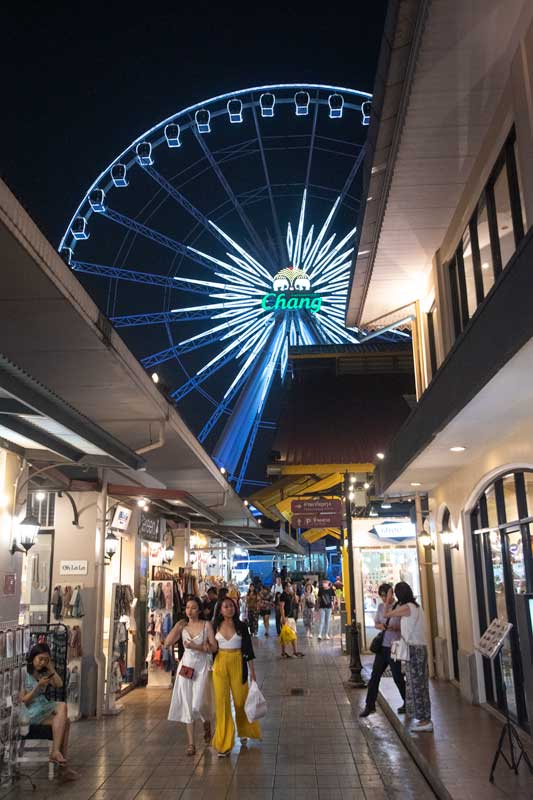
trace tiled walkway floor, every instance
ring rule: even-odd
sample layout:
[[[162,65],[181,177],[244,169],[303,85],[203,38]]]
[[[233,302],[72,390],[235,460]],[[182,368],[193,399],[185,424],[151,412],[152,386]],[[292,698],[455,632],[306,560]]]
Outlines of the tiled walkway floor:
[[[432,715],[435,727],[435,734],[401,733],[410,737],[409,744],[426,773],[436,775],[451,800],[533,800],[533,778],[524,762],[520,765],[518,777],[500,759],[497,766],[494,785],[488,782],[490,768],[503,724],[486,709],[466,703],[455,686],[447,682],[431,681]],[[395,713],[398,702],[398,695],[392,677],[381,681],[382,702],[387,702],[389,716],[395,719],[395,723],[405,730],[406,720]],[[522,740],[533,762],[533,749],[530,738],[521,733]],[[373,729],[381,720],[383,713],[368,718]],[[509,752],[506,745],[505,752]]]
[[[16,798],[87,800],[178,800],[237,798],[241,800],[312,800],[319,798],[346,800],[384,800],[390,798],[429,800],[434,796],[385,718],[374,727],[359,724],[357,705],[365,699],[355,690],[345,690],[343,683],[348,674],[346,658],[340,655],[339,640],[301,645],[306,654],[305,659],[281,660],[275,640],[260,638],[256,646],[258,678],[269,705],[269,713],[263,724],[263,741],[242,749],[238,743],[230,758],[223,760],[198,741],[198,755],[192,759],[185,755],[186,736],[183,726],[167,721],[170,690],[138,689],[123,699],[124,711],[119,716],[98,721],[82,721],[73,725],[73,740],[70,757],[71,765],[82,773],[82,780],[65,786],[47,782],[43,767],[36,773],[37,791],[33,793],[29,782],[22,782],[5,796],[12,800]],[[304,696],[292,696],[291,689],[305,688]],[[356,693],[356,706],[351,705],[347,692]]]

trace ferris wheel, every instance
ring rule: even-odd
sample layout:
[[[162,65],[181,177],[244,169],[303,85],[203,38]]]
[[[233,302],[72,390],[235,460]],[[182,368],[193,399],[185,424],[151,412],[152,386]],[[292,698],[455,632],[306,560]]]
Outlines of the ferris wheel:
[[[64,234],[59,250],[149,372],[162,372],[186,418],[201,419],[197,435],[239,490],[247,480],[247,469],[258,434],[276,427],[265,415],[272,387],[286,375],[289,345],[357,344],[365,335],[357,329],[345,329],[344,318],[358,207],[358,175],[364,156],[371,95],[348,88],[309,84],[284,84],[249,88],[221,95],[179,111],[139,136],[102,171],[83,197]]]

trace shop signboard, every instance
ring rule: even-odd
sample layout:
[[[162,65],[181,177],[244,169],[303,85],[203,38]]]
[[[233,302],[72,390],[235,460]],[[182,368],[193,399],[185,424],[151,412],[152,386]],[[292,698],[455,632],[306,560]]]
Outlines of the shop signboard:
[[[123,531],[127,531],[132,514],[132,509],[128,508],[128,507],[117,504],[113,517],[111,525],[112,529]]]
[[[143,540],[160,544],[161,542],[162,531],[163,527],[161,518],[153,514],[142,512],[138,532],[139,538]]]
[[[401,541],[407,539],[416,537],[416,531],[415,527],[411,522],[401,521],[387,521],[374,525],[369,532],[376,535],[381,539],[397,540]]]
[[[88,571],[88,560],[60,560],[60,576],[76,576],[87,575]]]
[[[291,523],[294,527],[301,528],[338,528],[342,527],[342,502],[338,499],[311,499],[307,500],[295,500],[291,502],[291,506],[292,518]]]

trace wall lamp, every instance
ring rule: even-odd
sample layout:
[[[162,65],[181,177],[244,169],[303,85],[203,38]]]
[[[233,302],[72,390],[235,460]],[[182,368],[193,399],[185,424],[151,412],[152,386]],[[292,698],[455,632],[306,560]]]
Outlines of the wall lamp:
[[[119,541],[118,537],[110,530],[107,534],[105,538],[105,553],[110,562],[117,551],[118,547]]]
[[[423,531],[418,534],[418,539],[420,543],[424,548],[428,548],[435,549],[432,538],[431,534],[425,531]]]
[[[174,534],[171,532],[166,532],[164,539],[164,544],[163,557],[165,562],[169,564],[173,561],[175,553],[175,547]]]
[[[36,516],[29,514],[19,523],[19,533],[15,539],[14,537],[10,550],[12,556],[17,552],[23,552],[27,553],[35,543],[40,529],[40,523]]]
[[[459,550],[459,546],[457,532],[449,530],[444,530],[440,532],[440,537],[444,546],[450,549],[450,550],[455,549]]]

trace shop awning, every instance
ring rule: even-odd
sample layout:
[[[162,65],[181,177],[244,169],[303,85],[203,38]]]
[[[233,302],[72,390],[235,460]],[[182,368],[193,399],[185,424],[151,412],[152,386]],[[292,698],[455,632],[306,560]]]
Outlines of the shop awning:
[[[64,400],[0,353],[0,444],[35,460],[65,460],[84,465],[115,466],[124,466],[137,470],[145,466],[145,459],[134,452],[74,408]]]

